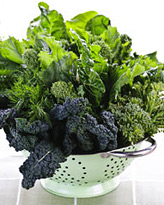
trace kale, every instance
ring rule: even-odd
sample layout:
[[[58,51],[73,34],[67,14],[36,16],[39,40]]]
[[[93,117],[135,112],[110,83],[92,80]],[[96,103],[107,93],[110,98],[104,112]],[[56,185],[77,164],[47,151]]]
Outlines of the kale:
[[[84,151],[90,151],[95,152],[95,150],[97,151],[101,151],[105,150],[109,147],[116,148],[117,146],[117,128],[114,124],[113,117],[112,120],[109,124],[108,122],[108,128],[106,127],[102,124],[98,124],[97,119],[92,116],[89,114],[84,114],[83,117],[77,116],[70,116],[67,120],[66,126],[68,135],[72,135],[72,134],[76,135],[78,146]]]
[[[7,121],[9,118],[13,118],[13,117],[15,114],[15,110],[13,109],[7,109],[3,110],[0,110],[0,129],[4,127],[6,125]]]
[[[69,116],[66,123],[66,127],[67,135],[69,136],[74,135],[77,141],[77,147],[78,145],[80,149],[84,151],[92,151],[94,148],[94,142],[91,137],[87,131],[84,127],[84,122],[85,118],[80,118],[82,117],[75,115],[71,115],[73,116]]]
[[[9,144],[9,146],[13,147],[16,151],[28,150],[29,152],[33,151],[35,146],[38,141],[38,140],[37,136],[28,134],[25,134],[20,132],[15,128],[10,126],[10,128],[7,127],[7,125],[4,129],[4,130],[6,134],[6,139],[8,140]]]
[[[27,150],[31,153],[28,158],[19,169],[23,176],[22,186],[27,189],[33,187],[37,179],[51,177],[63,161],[71,154],[89,154],[107,151],[135,143],[158,132],[158,128],[164,121],[164,107],[163,94],[159,93],[164,90],[164,65],[158,62],[155,52],[144,56],[131,53],[132,40],[127,34],[120,35],[116,27],[110,26],[110,19],[93,11],[86,12],[78,15],[69,21],[64,22],[63,16],[55,10],[49,10],[49,6],[41,1],[38,5],[41,12],[40,16],[31,21],[30,25],[27,31],[27,38],[21,42],[12,37],[4,41],[0,40],[0,128],[4,128],[5,133],[10,146],[14,147],[16,151]]]
[[[16,127],[18,131],[26,133],[35,135],[39,133],[48,131],[49,129],[49,125],[47,123],[43,122],[42,122],[39,120],[35,121],[31,123],[26,120],[28,119],[22,118],[15,118],[16,126]]]
[[[31,152],[28,158],[19,169],[23,176],[22,186],[27,189],[29,189],[34,186],[36,180],[39,179],[43,178],[52,177],[55,172],[56,169],[60,168],[60,163],[64,162],[66,159],[62,152],[60,148],[56,147],[54,147],[56,146],[48,141],[44,140],[43,140],[35,146],[35,148],[33,152]]]
[[[112,133],[112,131],[104,126],[105,125],[99,124],[98,125],[97,119],[92,116],[88,114],[86,114],[84,126],[88,132],[92,133],[96,138],[98,142],[100,151],[102,151],[106,149],[109,143],[113,144],[113,148],[114,146],[116,149],[117,145],[116,139],[117,137],[117,128],[114,124],[112,127],[112,128],[115,127],[114,133]]]
[[[58,120],[62,120],[66,118],[71,115],[75,115],[82,112],[85,108],[86,104],[86,100],[82,98],[76,98],[71,100],[70,98],[67,98],[64,104],[63,105],[57,104],[56,103],[54,107],[51,111],[50,114],[53,118]]]

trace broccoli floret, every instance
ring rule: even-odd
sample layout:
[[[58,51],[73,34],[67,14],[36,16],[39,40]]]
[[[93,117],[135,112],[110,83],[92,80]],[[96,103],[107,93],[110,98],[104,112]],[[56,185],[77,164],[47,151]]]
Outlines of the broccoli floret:
[[[98,40],[94,42],[93,45],[99,45],[101,47],[100,54],[101,56],[107,59],[111,60],[113,58],[112,55],[112,51],[108,45],[109,44],[107,44],[102,40]]]
[[[23,54],[22,57],[23,60],[25,65],[28,67],[26,68],[33,69],[37,69],[40,65],[40,64],[37,52],[33,49],[26,49]]]
[[[61,103],[65,102],[65,101],[67,97],[71,99],[77,98],[77,96],[73,88],[73,84],[69,82],[70,83],[67,83],[63,81],[58,81],[54,83],[53,84],[51,88],[51,92],[55,97],[57,101],[57,103]]]
[[[128,51],[131,47],[132,45],[132,40],[127,34],[123,34],[119,37],[121,38],[121,42],[125,47],[126,45],[126,47]]]
[[[54,147],[56,146],[48,141],[44,140],[39,143],[38,143],[33,152],[32,151],[30,155],[28,158],[19,169],[23,176],[22,186],[27,189],[28,189],[34,186],[36,180],[38,179],[52,177],[54,174],[55,170],[61,167],[60,164],[66,160],[66,158],[63,154],[60,148],[56,147]]]

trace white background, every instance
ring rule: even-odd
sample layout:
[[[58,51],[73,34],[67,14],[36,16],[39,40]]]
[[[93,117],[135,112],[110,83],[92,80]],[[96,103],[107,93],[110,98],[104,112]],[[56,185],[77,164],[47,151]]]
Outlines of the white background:
[[[74,0],[45,0],[45,2],[49,4],[51,10],[54,9],[63,14],[65,20],[70,19],[79,13],[91,10],[94,10],[101,14],[105,15],[111,19],[112,26],[116,26],[121,34],[125,33],[129,35],[133,40],[133,51],[135,51],[139,54],[145,54],[157,51],[158,55],[157,56],[159,60],[164,63],[164,1],[162,0],[80,0],[82,1]],[[40,12],[37,6],[39,0],[0,0],[0,36],[5,38],[8,36],[14,36],[19,39],[25,38],[26,34],[26,30],[31,20],[40,14]]]

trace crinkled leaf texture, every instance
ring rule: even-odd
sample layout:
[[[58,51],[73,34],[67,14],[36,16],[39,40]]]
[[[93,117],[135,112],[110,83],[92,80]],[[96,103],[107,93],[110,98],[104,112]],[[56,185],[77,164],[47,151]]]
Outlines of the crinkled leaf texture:
[[[0,110],[0,129],[4,127],[6,123],[6,122],[14,113],[15,112],[14,109],[6,109],[4,110]]]
[[[28,189],[34,186],[36,180],[39,179],[43,178],[52,177],[56,169],[60,168],[60,163],[64,162],[66,159],[61,150],[60,149],[60,148],[54,146],[54,144],[51,144],[49,141],[43,140],[35,147],[34,152],[31,152],[28,158],[23,164],[20,168],[20,172],[22,173],[24,178],[23,177],[22,186],[27,189]]]
[[[6,126],[4,129],[6,133],[6,137],[9,143],[9,146],[14,147],[16,151],[20,151],[24,150],[33,151],[34,148],[36,143],[37,143],[38,139],[35,135],[25,134],[18,132],[18,130],[13,127],[7,128]]]

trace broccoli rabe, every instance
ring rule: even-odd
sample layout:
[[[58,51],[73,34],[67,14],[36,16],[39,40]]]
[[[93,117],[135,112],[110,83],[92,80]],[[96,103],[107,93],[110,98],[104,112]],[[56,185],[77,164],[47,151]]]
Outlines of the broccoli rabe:
[[[151,119],[150,115],[145,111],[137,104],[128,103],[124,106],[125,105],[121,105],[111,104],[110,107],[111,112],[113,113],[116,121],[116,124],[118,128],[118,134],[119,140],[122,144],[122,140],[125,144],[121,145],[122,146],[129,144],[134,144],[138,142],[147,136],[152,136],[150,135],[154,134],[154,130],[155,128]]]
[[[55,97],[57,101],[57,103],[61,103],[65,102],[65,101],[67,97],[71,99],[76,98],[77,98],[77,93],[76,95],[75,91],[73,87],[73,84],[69,82],[69,83],[64,82],[66,81],[58,81],[54,83],[53,83],[51,88],[51,92]]]
[[[31,69],[35,69],[34,70],[38,68],[40,65],[40,64],[37,52],[33,49],[31,48],[27,49],[26,49],[23,54],[22,57],[23,60],[25,65],[27,66],[27,68]]]
[[[100,55],[106,59],[111,60],[113,58],[112,51],[109,46],[110,45],[106,44],[102,39],[100,40],[96,40],[94,43],[93,41],[93,45],[99,45],[101,47],[100,54]]]

